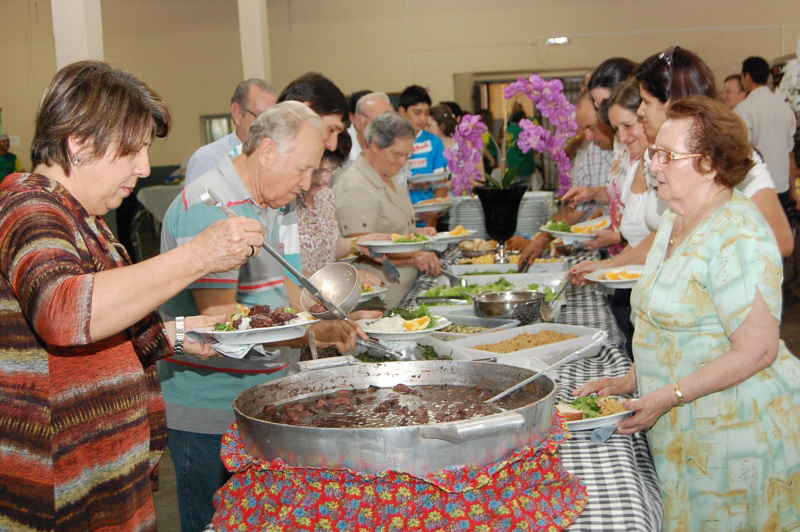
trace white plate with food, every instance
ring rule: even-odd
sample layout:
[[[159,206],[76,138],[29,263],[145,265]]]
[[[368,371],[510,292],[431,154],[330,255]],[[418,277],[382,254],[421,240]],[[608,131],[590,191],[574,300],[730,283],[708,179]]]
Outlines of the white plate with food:
[[[575,242],[582,242],[594,239],[598,235],[592,234],[583,234],[564,231],[548,228],[546,224],[545,226],[541,226],[540,230],[548,233],[557,238],[559,238],[566,243]]]
[[[408,182],[414,184],[434,183],[447,180],[449,173],[448,171],[440,171],[429,174],[419,174],[408,178]]]
[[[418,214],[422,213],[446,211],[453,205],[449,198],[432,198],[434,199],[424,200],[412,205],[414,212]]]
[[[412,340],[423,337],[445,328],[451,324],[448,319],[440,316],[431,316],[431,319],[436,319],[436,323],[433,327],[427,326],[414,330],[400,330],[408,327],[405,323],[416,320],[404,320],[398,316],[384,317],[377,319],[364,319],[357,322],[364,330],[368,334],[379,340]]]
[[[361,241],[359,244],[367,247],[374,253],[402,253],[422,250],[426,244],[432,242],[429,237],[422,235],[405,235],[396,239],[390,240]]]
[[[601,217],[590,219],[583,222],[577,223],[572,226],[572,234],[596,235],[598,231],[609,228],[611,225],[611,221],[610,216],[601,216]]]
[[[454,231],[454,230],[438,233],[431,238],[431,244],[448,244],[460,242],[472,234],[476,233],[476,230],[472,230],[462,229],[463,232]]]
[[[610,268],[597,270],[586,275],[586,279],[603,285],[612,288],[628,289],[633,288],[636,282],[640,279],[644,269],[644,265],[628,265],[614,268]]]
[[[212,340],[217,343],[228,345],[241,345],[271,343],[293,339],[301,337],[305,334],[309,327],[319,321],[313,318],[307,321],[269,327],[264,327],[241,330],[224,331],[214,330],[214,326],[201,327],[188,333],[198,333],[205,340]]]
[[[364,285],[366,286],[362,286],[362,291],[358,301],[360,304],[376,297],[379,297],[387,292],[387,288],[379,286],[368,286]]]
[[[608,397],[586,396],[577,398],[570,403],[560,403],[556,405],[557,411],[566,419],[567,428],[571,431],[578,431],[591,430],[602,426],[613,425],[632,414],[632,412],[625,409],[622,403],[623,398],[612,396]]]

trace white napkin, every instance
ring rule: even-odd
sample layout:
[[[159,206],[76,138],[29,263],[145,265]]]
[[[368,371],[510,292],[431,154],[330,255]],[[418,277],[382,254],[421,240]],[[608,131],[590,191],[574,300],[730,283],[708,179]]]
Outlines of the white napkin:
[[[281,351],[266,351],[262,345],[258,344],[232,345],[228,345],[219,343],[211,345],[214,350],[226,357],[237,359],[243,359],[251,350],[265,358],[267,361],[273,359],[279,355]]]

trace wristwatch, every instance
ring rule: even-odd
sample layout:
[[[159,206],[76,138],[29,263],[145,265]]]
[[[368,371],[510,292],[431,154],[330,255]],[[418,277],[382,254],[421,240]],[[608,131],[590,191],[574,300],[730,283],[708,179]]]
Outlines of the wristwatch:
[[[185,333],[185,317],[181,316],[175,318],[175,334],[174,355],[179,355],[183,354],[184,341]]]

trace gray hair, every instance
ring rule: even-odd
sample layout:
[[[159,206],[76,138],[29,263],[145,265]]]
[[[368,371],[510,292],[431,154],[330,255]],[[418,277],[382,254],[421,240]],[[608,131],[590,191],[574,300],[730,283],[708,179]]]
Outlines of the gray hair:
[[[260,78],[250,78],[239,83],[236,88],[231,100],[231,104],[235,103],[242,107],[247,107],[249,91],[251,87],[257,87],[271,94],[277,94],[277,91],[270,85]]]
[[[369,146],[374,142],[381,149],[389,147],[399,138],[406,138],[415,139],[415,133],[411,124],[403,117],[395,111],[388,111],[375,118],[368,126],[364,135],[367,146]]]
[[[292,101],[286,101],[275,105],[263,113],[253,122],[242,148],[242,152],[249,157],[261,144],[264,139],[269,138],[276,144],[283,153],[291,149],[297,136],[305,123],[313,126],[322,136],[322,125],[320,117],[306,105],[300,102]]]
[[[391,106],[391,101],[387,94],[380,92],[372,92],[360,97],[356,104],[355,112],[363,114],[364,108],[368,101],[375,100],[380,100],[390,104]]]

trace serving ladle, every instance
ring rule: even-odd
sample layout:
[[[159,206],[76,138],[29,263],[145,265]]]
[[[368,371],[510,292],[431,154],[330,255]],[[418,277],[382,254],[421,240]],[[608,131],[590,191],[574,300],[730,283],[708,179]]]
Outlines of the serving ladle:
[[[553,364],[530,377],[485,401],[487,403],[492,403],[531,383],[539,378],[546,373],[562,366],[577,359],[579,356],[595,346],[603,342],[607,337],[606,331],[599,331],[593,335],[590,343],[584,347]]]
[[[555,317],[555,308],[554,303],[561,295],[569,283],[573,275],[574,274],[570,271],[564,279],[560,288],[553,299],[550,301],[544,300],[541,305],[540,314],[543,322],[552,323]]]
[[[336,318],[352,324],[354,323],[338,306],[327,298],[299,271],[292,265],[278,252],[271,247],[265,239],[262,247],[299,281],[301,285],[314,297]],[[359,337],[356,341],[357,345],[380,352],[382,356],[399,360],[412,360],[411,355],[400,353],[386,347],[374,340],[364,340]],[[221,198],[212,191],[206,187],[199,195],[200,200],[208,206],[217,207],[229,218],[238,216],[235,212],[225,205]]]

